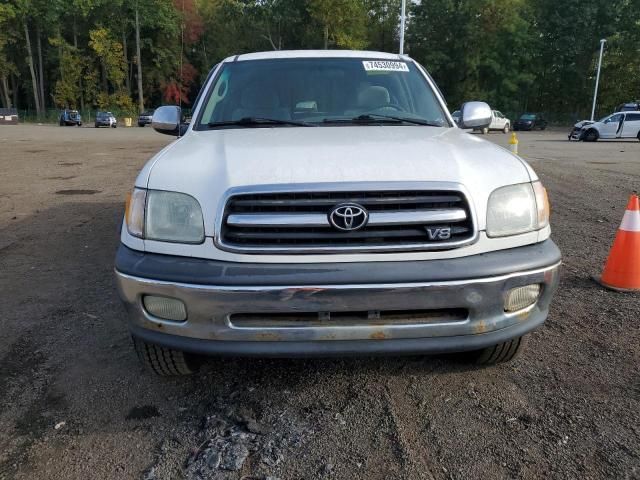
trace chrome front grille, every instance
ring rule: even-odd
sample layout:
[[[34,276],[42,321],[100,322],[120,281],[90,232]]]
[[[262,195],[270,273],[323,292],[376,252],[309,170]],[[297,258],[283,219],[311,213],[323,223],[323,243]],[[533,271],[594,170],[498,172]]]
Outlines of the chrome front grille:
[[[220,248],[231,251],[251,253],[314,253],[392,251],[445,250],[468,244],[475,240],[476,232],[473,213],[466,197],[461,190],[436,189],[432,190],[410,189],[396,189],[354,190],[232,192],[226,202],[216,240]],[[342,205],[355,205],[364,209],[369,216],[363,228],[346,231],[337,228],[330,220],[331,211]],[[449,232],[448,238],[442,238],[442,232]]]

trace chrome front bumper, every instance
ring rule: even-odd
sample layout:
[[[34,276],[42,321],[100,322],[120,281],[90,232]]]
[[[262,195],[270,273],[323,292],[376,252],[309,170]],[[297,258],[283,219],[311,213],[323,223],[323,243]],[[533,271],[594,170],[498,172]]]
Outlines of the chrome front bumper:
[[[118,288],[128,312],[132,333],[144,340],[174,348],[209,354],[295,355],[367,353],[405,353],[459,351],[480,348],[521,335],[543,323],[547,315],[550,302],[557,285],[559,261],[544,267],[483,278],[445,281],[426,281],[406,283],[279,285],[256,286],[195,284],[143,278],[116,270]],[[284,326],[270,319],[285,314],[312,312],[362,312],[419,310],[440,311],[451,309],[466,312],[462,318],[446,319],[428,319],[423,322],[382,322],[374,317],[368,321],[343,324],[337,321],[323,323],[321,314],[318,321]],[[166,321],[150,315],[142,305],[143,295],[155,295],[180,299],[186,305],[188,317],[184,322]],[[507,292],[513,287],[540,283],[542,290],[536,303],[515,313],[505,313],[504,303]],[[257,314],[264,319],[264,323],[237,324],[234,320],[236,314]],[[384,268],[384,263],[371,264],[372,268]]]

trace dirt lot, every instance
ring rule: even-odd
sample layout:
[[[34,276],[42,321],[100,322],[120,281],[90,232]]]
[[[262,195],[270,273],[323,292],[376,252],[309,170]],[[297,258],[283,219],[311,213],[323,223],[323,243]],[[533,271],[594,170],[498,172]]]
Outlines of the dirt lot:
[[[195,478],[194,451],[199,462],[216,461],[201,454],[214,433],[246,439],[252,450],[241,470],[218,476],[210,468],[205,478],[254,479],[363,479],[588,478],[640,479],[640,296],[604,291],[588,278],[600,271],[631,191],[640,188],[640,142],[568,143],[565,132],[520,133],[520,148],[551,192],[553,236],[564,253],[561,285],[545,327],[530,335],[529,349],[515,363],[484,369],[472,368],[448,358],[400,358],[293,360],[222,359],[208,362],[199,376],[183,379],[160,379],[145,372],[137,361],[123,321],[124,313],[115,291],[112,270],[123,199],[144,161],[172,139],[145,129],[104,129],[40,126],[4,126],[0,134],[0,479],[51,479]],[[507,135],[490,134],[489,139],[506,145]]]

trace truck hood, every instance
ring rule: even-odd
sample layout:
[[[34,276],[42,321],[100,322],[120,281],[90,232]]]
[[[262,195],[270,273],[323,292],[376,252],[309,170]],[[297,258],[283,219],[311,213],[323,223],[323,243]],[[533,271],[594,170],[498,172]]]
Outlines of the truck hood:
[[[200,201],[208,230],[213,228],[218,205],[225,192],[230,188],[255,185],[336,183],[341,182],[454,182],[464,185],[476,210],[479,226],[483,230],[488,196],[494,189],[504,185],[530,181],[535,174],[523,161],[503,148],[456,128],[443,128],[416,126],[342,126],[338,127],[297,127],[226,129],[206,131],[192,131],[167,147],[149,162],[138,178],[136,186],[189,193]]]

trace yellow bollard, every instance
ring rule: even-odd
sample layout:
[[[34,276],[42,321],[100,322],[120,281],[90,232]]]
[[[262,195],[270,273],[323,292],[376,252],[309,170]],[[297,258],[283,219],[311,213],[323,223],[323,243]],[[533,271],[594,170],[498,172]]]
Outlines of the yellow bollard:
[[[123,120],[125,120],[125,126],[127,127],[131,127],[132,125],[132,119],[131,117],[127,117]]]
[[[511,138],[510,138],[509,142],[509,146],[510,150],[513,154],[518,155],[518,143],[519,143],[515,132],[512,132]]]

